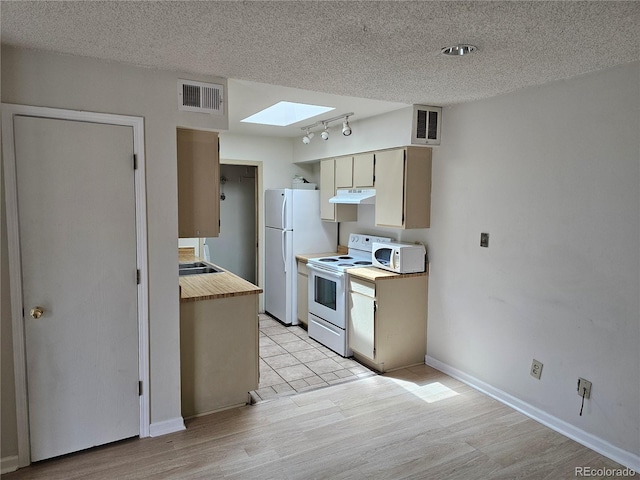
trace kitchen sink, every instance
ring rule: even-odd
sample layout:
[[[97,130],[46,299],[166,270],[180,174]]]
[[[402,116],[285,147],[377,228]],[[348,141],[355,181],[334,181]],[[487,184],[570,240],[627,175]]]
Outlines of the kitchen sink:
[[[179,269],[191,268],[198,267],[209,267],[211,266],[207,264],[202,262],[195,262],[191,263],[180,263],[179,265]]]
[[[190,275],[207,274],[218,273],[222,273],[223,271],[211,265],[205,263],[199,262],[193,263],[187,263],[179,265],[179,276]]]

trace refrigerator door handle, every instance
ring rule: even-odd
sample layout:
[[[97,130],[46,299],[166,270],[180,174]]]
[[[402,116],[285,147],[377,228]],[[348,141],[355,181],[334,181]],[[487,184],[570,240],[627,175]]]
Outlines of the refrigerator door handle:
[[[281,224],[283,230],[286,230],[288,227],[285,222],[286,222],[286,214],[285,216],[286,208],[286,204],[287,198],[285,194],[284,196],[282,206],[281,218],[282,222]]]
[[[287,264],[285,255],[285,251],[286,235],[287,231],[286,230],[282,230],[282,243],[281,241],[282,249],[282,258],[284,266],[284,272],[287,273]]]

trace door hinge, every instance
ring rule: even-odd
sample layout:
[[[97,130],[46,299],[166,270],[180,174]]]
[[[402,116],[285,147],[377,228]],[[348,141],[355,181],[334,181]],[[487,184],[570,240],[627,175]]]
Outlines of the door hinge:
[[[136,272],[136,283],[139,285],[141,282],[141,273],[139,269],[137,269]]]
[[[143,383],[144,382],[140,381],[138,383],[138,390],[139,396],[142,396],[143,394]]]
[[[376,304],[378,303],[374,303],[374,313],[377,312],[378,305]]]
[[[221,221],[219,218],[219,229],[221,226]]]
[[[133,166],[134,170],[136,170],[138,169],[138,165],[137,156],[135,153],[133,156]]]

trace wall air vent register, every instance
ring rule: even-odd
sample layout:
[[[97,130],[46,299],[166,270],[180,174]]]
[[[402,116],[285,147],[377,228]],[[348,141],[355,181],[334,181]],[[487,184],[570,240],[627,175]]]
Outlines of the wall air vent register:
[[[224,103],[223,98],[224,89],[223,85],[212,84],[186,80],[178,80],[178,109],[184,111],[197,112],[224,115]]]
[[[412,138],[411,143],[414,145],[440,145],[441,120],[442,114],[442,107],[438,107],[419,105],[414,105],[412,128]]]

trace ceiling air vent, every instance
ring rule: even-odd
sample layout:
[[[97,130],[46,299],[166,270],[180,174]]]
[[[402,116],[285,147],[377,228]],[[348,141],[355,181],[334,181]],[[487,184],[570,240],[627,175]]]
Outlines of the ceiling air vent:
[[[441,120],[442,114],[442,107],[438,107],[419,105],[414,105],[412,132],[412,144],[421,145],[440,145]]]
[[[178,83],[179,110],[195,112],[218,114],[224,114],[223,101],[223,85],[212,84],[185,80],[179,80]]]

